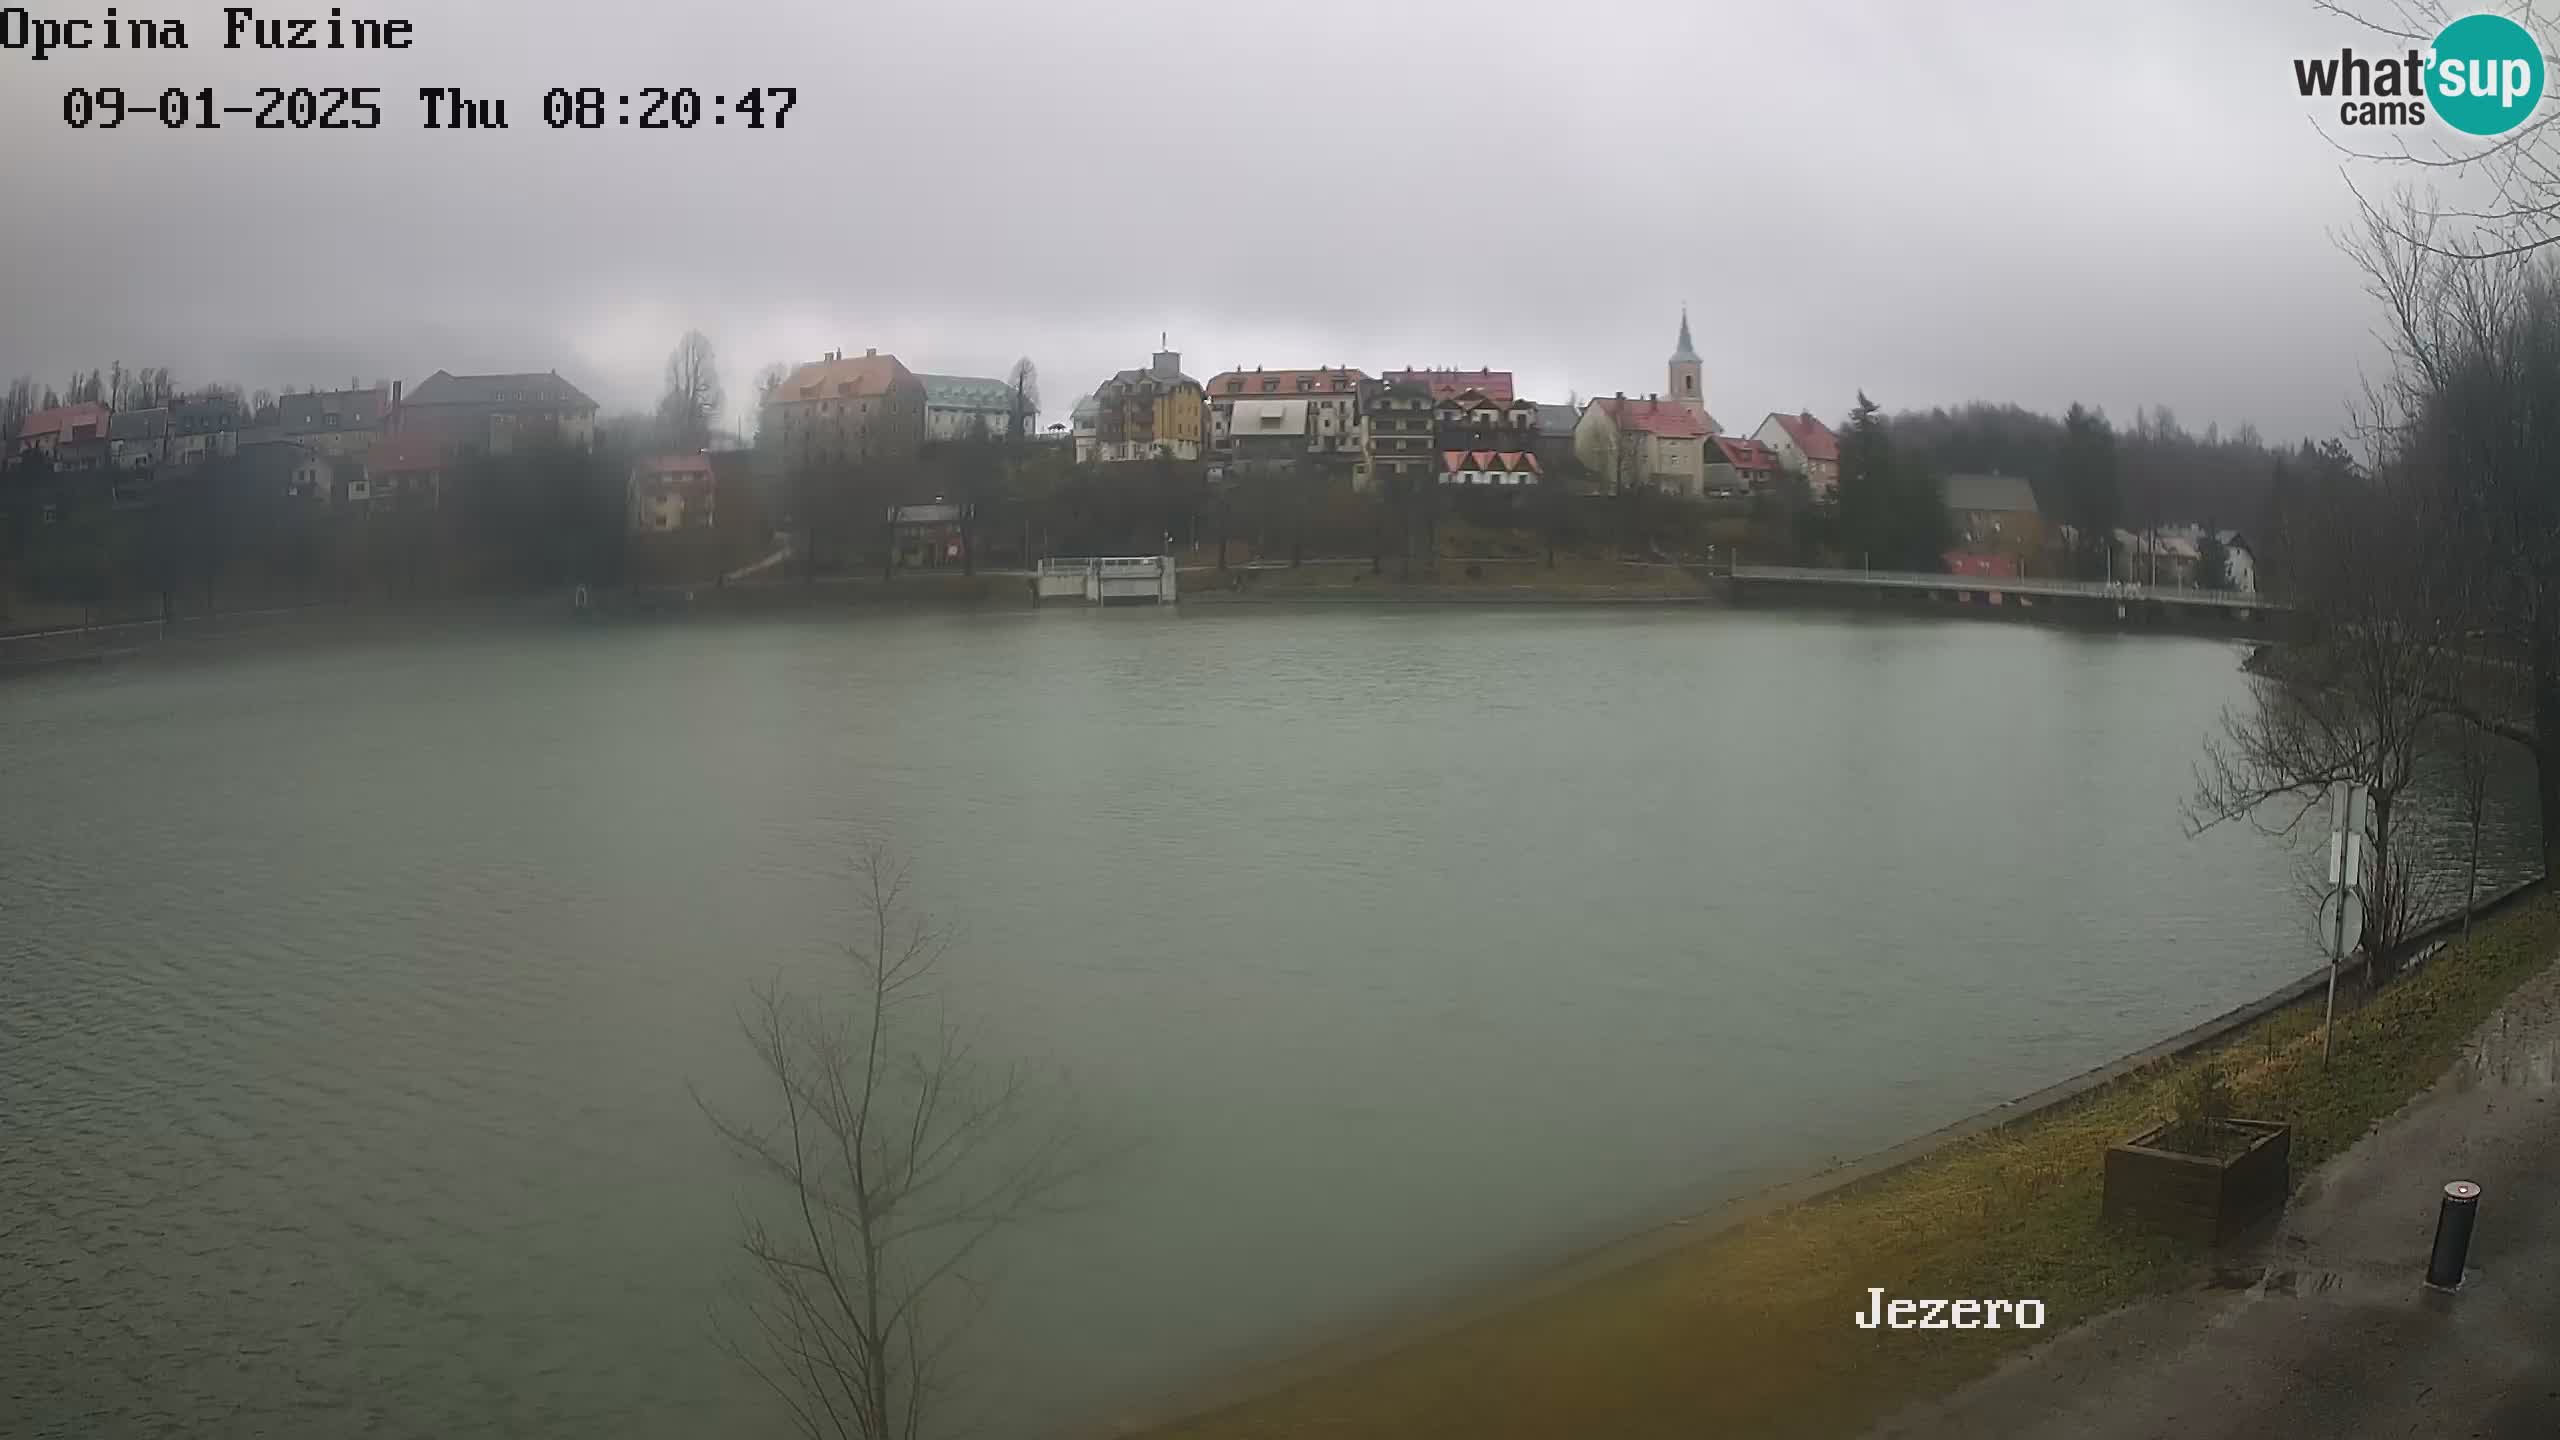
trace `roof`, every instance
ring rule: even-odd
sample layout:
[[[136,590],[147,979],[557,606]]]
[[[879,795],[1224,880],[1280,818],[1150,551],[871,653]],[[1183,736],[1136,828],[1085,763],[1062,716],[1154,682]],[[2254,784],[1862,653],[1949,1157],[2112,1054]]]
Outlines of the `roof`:
[[[633,466],[635,474],[673,477],[693,476],[708,477],[713,473],[712,463],[706,454],[698,451],[641,457]]]
[[[236,428],[244,417],[239,403],[228,396],[218,394],[191,400],[179,400],[172,408],[172,428],[181,435],[217,433]]]
[[[894,355],[867,354],[860,357],[834,357],[800,365],[792,374],[772,390],[768,403],[779,404],[823,399],[866,398],[886,395],[904,379],[916,378]]]
[[[1118,371],[1096,391],[1097,402],[1103,392],[1143,386],[1160,386],[1168,388],[1185,384],[1198,385],[1197,381],[1177,369],[1170,375],[1164,374],[1152,367],[1135,367]]]
[[[2032,487],[2024,477],[1977,473],[1948,475],[1943,482],[1946,508],[1954,511],[1999,512],[2037,514],[2038,508]]]
[[[555,372],[456,376],[440,369],[406,394],[405,405],[537,406],[594,409],[596,403]]]
[[[1712,432],[1710,420],[1699,411],[1678,400],[1605,397],[1592,401],[1620,427],[1662,438],[1707,438]]]
[[[430,433],[393,432],[376,439],[367,452],[367,470],[378,474],[439,470],[447,464],[447,452],[440,438]]]
[[[1775,450],[1749,437],[1721,436],[1713,437],[1713,442],[1721,453],[1722,462],[1741,470],[1773,470],[1779,467]]]
[[[1229,434],[1237,438],[1258,435],[1304,435],[1307,431],[1308,401],[1304,398],[1264,398],[1240,397],[1232,404]]]
[[[916,377],[924,387],[927,406],[932,407],[1011,412],[1015,399],[1014,388],[1003,380],[993,378],[919,373]]]
[[[1670,358],[1671,363],[1697,363],[1701,360],[1694,350],[1688,315],[1684,305],[1682,312],[1677,348]]]
[[[1768,419],[1775,420],[1808,461],[1838,462],[1838,442],[1832,431],[1808,412],[1800,412],[1795,415],[1772,414]]]
[[[1507,402],[1514,398],[1512,373],[1507,371],[1408,370],[1384,371],[1380,378],[1390,383],[1419,383],[1428,387],[1434,399],[1444,399],[1468,389],[1481,390],[1495,400]]]
[[[376,389],[287,394],[278,398],[280,423],[288,432],[306,432],[331,429],[333,416],[336,428],[375,428],[390,409],[388,392]]]
[[[1099,402],[1096,395],[1088,394],[1077,400],[1071,409],[1071,420],[1080,423],[1097,419],[1099,412]]]
[[[109,418],[108,408],[99,402],[83,402],[39,410],[32,413],[22,425],[19,432],[21,438],[30,438],[50,434],[63,433],[82,425],[105,426]]]
[[[1252,370],[1233,370],[1213,376],[1206,387],[1213,398],[1271,395],[1278,396],[1335,392],[1355,394],[1368,377],[1360,370],[1346,367],[1332,368],[1267,370],[1257,367]]]
[[[1548,437],[1559,438],[1570,436],[1580,421],[1580,411],[1576,406],[1565,404],[1542,404],[1537,405],[1537,422],[1540,433]]]
[[[109,438],[117,440],[155,439],[167,435],[172,418],[166,406],[119,412],[110,417],[108,428]]]
[[[1446,450],[1441,452],[1442,470],[1446,472],[1469,470],[1540,471],[1536,456],[1533,451]]]

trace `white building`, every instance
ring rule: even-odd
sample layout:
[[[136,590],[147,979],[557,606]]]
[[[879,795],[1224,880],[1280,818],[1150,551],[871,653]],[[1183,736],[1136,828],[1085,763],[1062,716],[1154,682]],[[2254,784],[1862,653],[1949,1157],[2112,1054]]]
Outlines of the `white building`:
[[[965,438],[982,431],[988,437],[1002,438],[1011,434],[1016,396],[1011,386],[1001,379],[920,373],[917,377],[925,390],[926,441],[944,441]],[[1023,415],[1025,435],[1038,433],[1037,411]]]

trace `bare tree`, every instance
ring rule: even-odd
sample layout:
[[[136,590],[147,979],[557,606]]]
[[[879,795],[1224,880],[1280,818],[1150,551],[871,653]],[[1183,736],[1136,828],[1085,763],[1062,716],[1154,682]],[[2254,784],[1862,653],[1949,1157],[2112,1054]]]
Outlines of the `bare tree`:
[[[984,1067],[939,1010],[935,982],[952,937],[914,905],[908,869],[874,848],[856,870],[861,933],[847,947],[852,1003],[834,1011],[772,985],[760,987],[743,1024],[780,1110],[765,1124],[747,1123],[702,1106],[728,1147],[780,1191],[774,1219],[749,1218],[742,1234],[754,1277],[744,1305],[754,1333],[728,1336],[739,1358],[783,1399],[804,1435],[832,1440],[915,1440],[949,1383],[943,1362],[985,1293],[976,1266],[997,1231],[1053,1204],[1074,1170],[1068,1113],[1048,1110],[1027,1071]]]
[[[1027,357],[1021,357],[1011,367],[1007,381],[1010,409],[1007,440],[1017,443],[1030,439],[1034,434],[1040,409],[1038,373],[1034,362]]]
[[[792,373],[791,367],[778,362],[766,364],[758,373],[755,384],[755,413],[750,422],[755,426],[755,439],[761,443],[768,439],[764,429],[767,412],[776,394]]]
[[[2299,594],[2311,632],[2273,656],[2269,671],[2253,678],[2253,703],[2225,712],[2222,737],[2208,742],[2186,817],[2191,834],[2245,818],[2274,833],[2289,833],[2318,808],[2330,787],[2340,782],[2365,785],[2370,794],[2374,880],[2362,945],[2378,979],[2417,916],[2417,878],[2394,843],[2397,803],[2412,781],[2432,724],[2448,713],[2448,696],[2460,664],[2460,597],[2447,591],[2447,571],[2424,542],[2432,521],[2423,491],[2404,476],[2329,475],[2323,492],[2293,518],[2289,552],[2300,556]]]
[[[2548,401],[2560,383],[2560,257],[2485,258],[2447,252],[2436,243],[2437,221],[2405,195],[2390,214],[2368,206],[2364,234],[2348,246],[2389,318],[2386,336],[2396,367],[2369,405],[2391,423],[2374,425],[2373,445],[2406,456],[2435,492],[2432,507],[2443,523],[2429,548],[2462,579],[2470,639],[2483,660],[2464,679],[2502,673],[2521,694],[2536,762],[2536,789],[2546,874],[2560,867],[2560,482],[2560,414]],[[2458,707],[2477,724],[2501,718]]]
[[[687,331],[668,358],[659,414],[664,440],[672,449],[697,450],[707,447],[711,429],[725,403],[713,345],[700,331]]]
[[[27,419],[39,408],[39,397],[31,377],[21,376],[10,382],[5,391],[0,393],[0,464],[13,458],[19,431]]]
[[[2402,184],[2419,181],[2455,189],[2454,199],[2428,198],[2417,226],[2392,220],[2401,240],[2440,255],[2468,258],[2503,258],[2532,254],[2560,239],[2560,129],[2552,128],[2560,113],[2546,106],[2513,130],[2494,137],[2443,139],[2450,127],[2428,124],[2424,142],[2413,146],[2403,134],[2387,131],[2390,141],[2367,146],[2328,136],[2332,144],[2365,170],[2382,172]],[[2439,0],[2312,0],[2312,9],[2352,22],[2367,34],[2413,51],[2428,49],[2447,25],[2483,6]],[[2511,0],[2497,7],[2538,37],[2560,36],[2560,16],[2536,0]],[[2560,74],[2560,54],[2545,47],[2545,74]]]
[[[2467,854],[2462,909],[2463,918],[2462,941],[2467,953],[2472,932],[2489,792],[2493,774],[2491,747],[2496,738],[2478,726],[2463,726],[2454,744],[2456,805],[2467,830]]]

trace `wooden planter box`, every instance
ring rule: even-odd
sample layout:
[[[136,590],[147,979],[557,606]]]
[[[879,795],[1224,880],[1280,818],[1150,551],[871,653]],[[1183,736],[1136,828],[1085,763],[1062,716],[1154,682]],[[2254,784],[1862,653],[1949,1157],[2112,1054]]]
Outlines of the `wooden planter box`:
[[[2287,1124],[2229,1119],[2215,1125],[2254,1136],[2245,1151],[2223,1160],[2158,1148],[2154,1144],[2167,1126],[2157,1126],[2109,1149],[2105,1160],[2102,1215],[2205,1247],[2225,1242],[2282,1205],[2289,1187],[2290,1130]]]

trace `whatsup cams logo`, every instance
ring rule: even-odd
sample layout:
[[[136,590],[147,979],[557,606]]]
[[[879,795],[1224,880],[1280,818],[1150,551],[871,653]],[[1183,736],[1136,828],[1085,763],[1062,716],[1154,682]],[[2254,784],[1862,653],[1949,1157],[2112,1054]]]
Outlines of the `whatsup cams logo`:
[[[2474,14],[2450,22],[2426,49],[2372,57],[2343,48],[2336,58],[2295,59],[2292,66],[2303,98],[2337,98],[2339,124],[2358,126],[2420,126],[2432,116],[2464,134],[2489,138],[2513,130],[2531,116],[2544,93],[2545,61],[2540,45],[2520,23],[2504,15]]]

